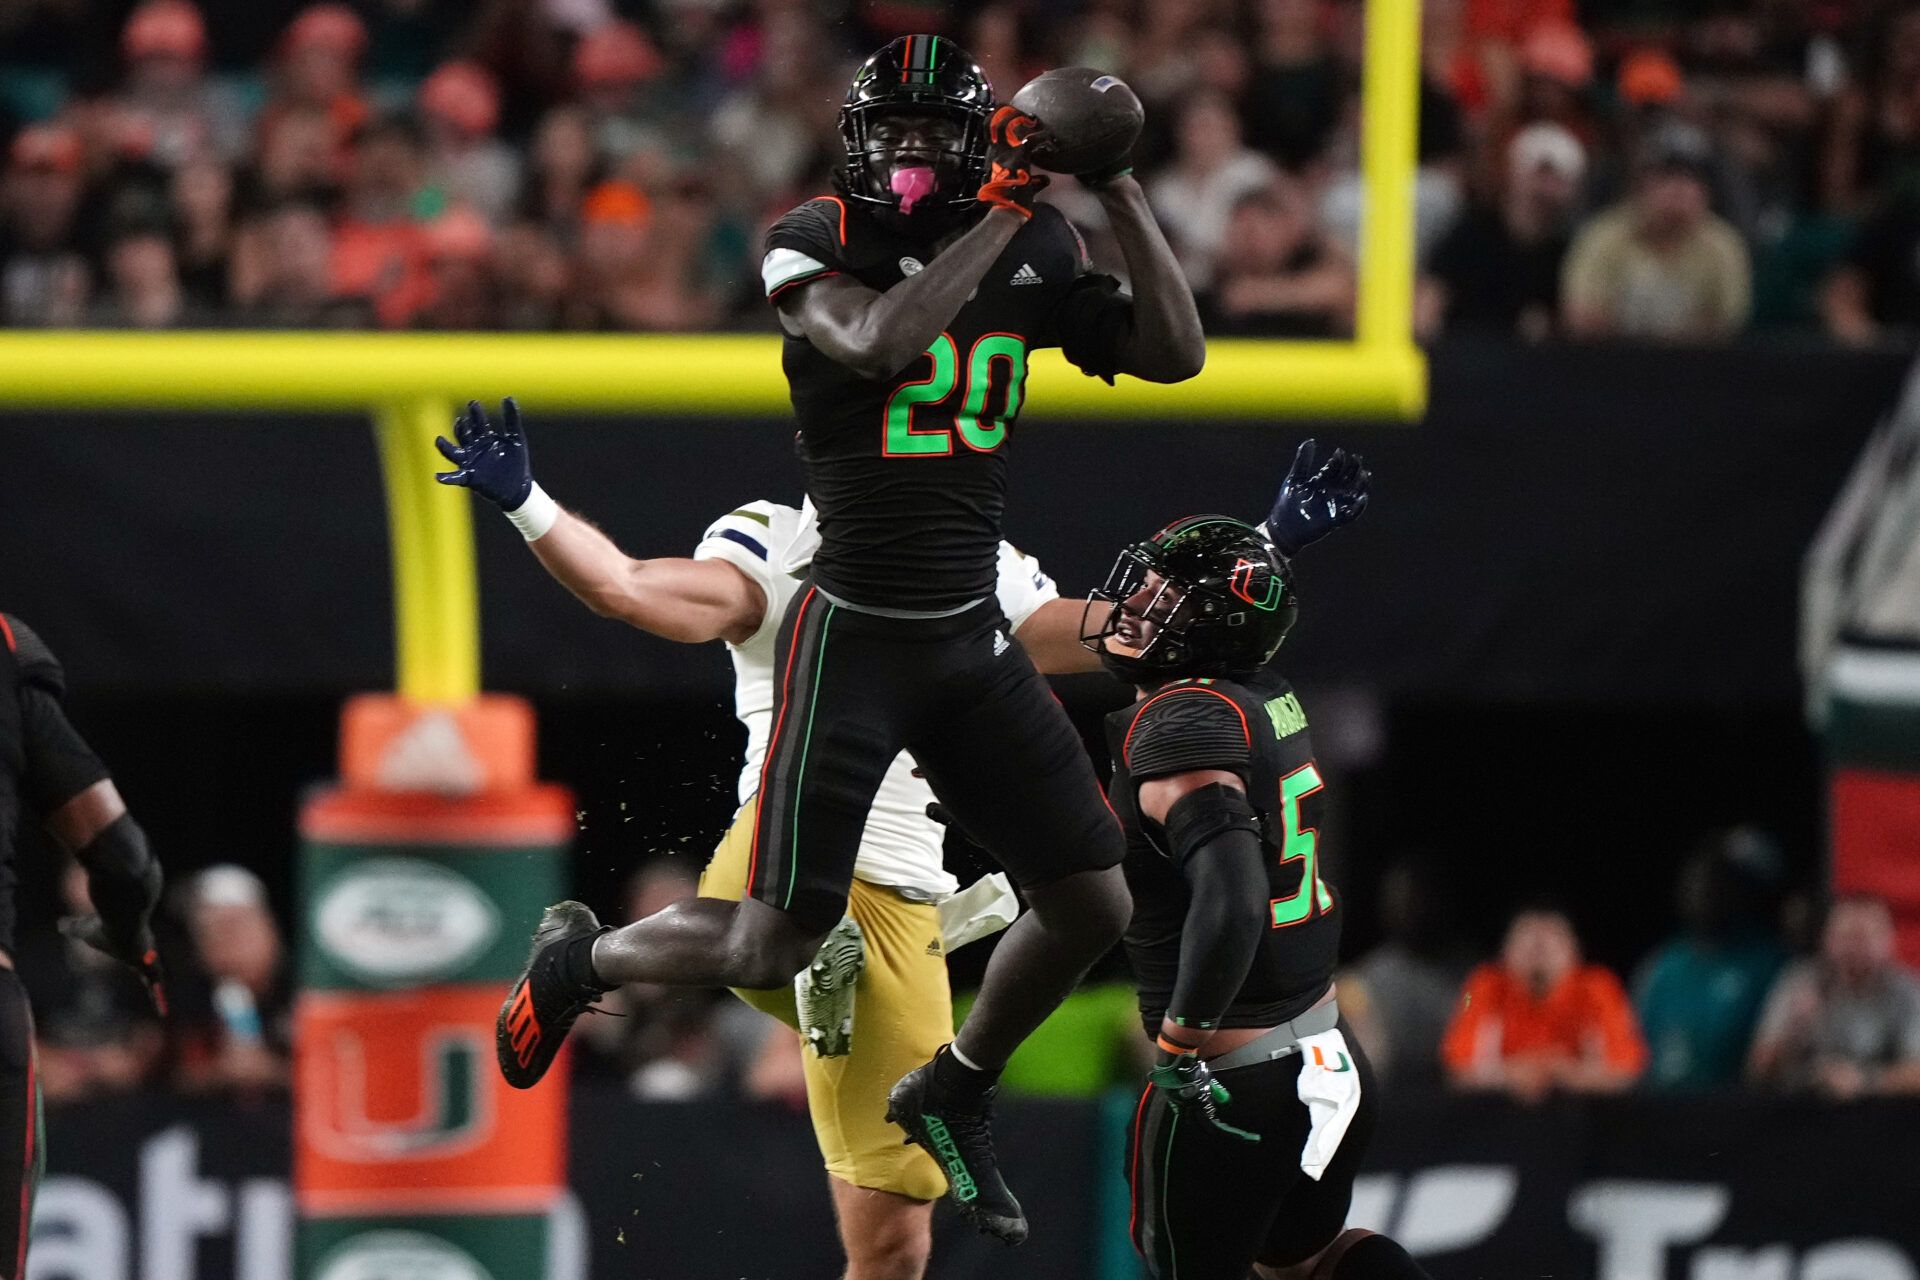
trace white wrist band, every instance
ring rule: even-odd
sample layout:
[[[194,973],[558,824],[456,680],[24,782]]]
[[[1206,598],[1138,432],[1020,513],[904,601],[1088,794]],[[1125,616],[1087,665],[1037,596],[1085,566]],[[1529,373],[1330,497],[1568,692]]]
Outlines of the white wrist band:
[[[504,513],[521,533],[524,539],[530,542],[538,539],[550,531],[557,521],[560,510],[559,506],[542,488],[538,483],[534,482],[525,501],[518,508]]]

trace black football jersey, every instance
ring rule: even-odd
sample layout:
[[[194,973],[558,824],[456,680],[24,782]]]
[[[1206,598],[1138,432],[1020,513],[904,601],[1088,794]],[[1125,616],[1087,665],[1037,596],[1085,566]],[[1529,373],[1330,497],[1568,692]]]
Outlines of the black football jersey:
[[[64,692],[64,674],[56,658],[36,634],[18,619],[0,612],[0,948],[12,951],[15,922],[15,858],[24,823],[39,821],[108,773],[66,720],[60,705]]]
[[[1239,775],[1260,818],[1268,861],[1269,922],[1243,987],[1219,1023],[1225,1027],[1265,1027],[1289,1020],[1311,1007],[1334,977],[1340,930],[1335,898],[1324,877],[1324,847],[1318,831],[1325,793],[1302,709],[1287,680],[1264,670],[1243,680],[1197,679],[1171,683],[1107,719],[1114,770],[1110,799],[1125,828],[1128,848],[1125,870],[1135,907],[1126,938],[1148,1034],[1157,1034],[1175,985],[1190,894],[1187,881],[1170,855],[1163,829],[1138,811],[1137,794],[1140,782],[1193,770],[1216,769]]]
[[[1021,228],[944,333],[908,367],[885,379],[869,379],[822,353],[804,338],[786,334],[783,361],[800,429],[800,449],[823,540],[811,572],[828,593],[858,605],[933,612],[993,596],[1011,430],[1023,403],[1029,351],[1056,345],[1083,371],[1110,379],[1116,374],[1121,342],[1130,326],[1131,304],[1112,277],[1092,273],[1078,234],[1058,211],[1043,204]],[[769,230],[763,276],[770,300],[825,275],[845,274],[880,292],[925,268],[931,247],[892,230],[856,203],[823,195],[790,211]]]

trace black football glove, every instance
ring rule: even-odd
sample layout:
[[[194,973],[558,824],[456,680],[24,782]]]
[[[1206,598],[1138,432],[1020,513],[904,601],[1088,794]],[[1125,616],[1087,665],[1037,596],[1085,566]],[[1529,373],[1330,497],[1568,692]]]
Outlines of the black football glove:
[[[1248,1142],[1260,1142],[1260,1135],[1233,1126],[1220,1118],[1217,1108],[1231,1102],[1231,1096],[1226,1087],[1215,1080],[1204,1062],[1192,1053],[1173,1055],[1162,1051],[1159,1063],[1148,1074],[1149,1084],[1166,1098],[1171,1109],[1178,1114],[1193,1114],[1220,1132]]]
[[[1269,540],[1287,558],[1355,519],[1365,510],[1371,476],[1359,455],[1349,455],[1342,449],[1335,449],[1322,465],[1318,463],[1318,444],[1310,438],[1299,446],[1289,472],[1283,481],[1265,525]]]
[[[1002,106],[994,113],[989,126],[989,180],[980,188],[977,199],[986,204],[1009,209],[1026,218],[1031,218],[1035,198],[1049,183],[1048,176],[1034,171],[1028,145],[1041,134],[1038,122],[1011,106]]]
[[[79,917],[65,917],[58,922],[59,931],[65,936],[84,943],[132,969],[141,978],[157,1013],[164,1018],[169,1013],[164,972],[150,927],[143,916],[134,927],[111,930],[100,916],[96,914]]]
[[[436,447],[458,469],[435,474],[441,484],[465,486],[510,513],[525,504],[533,486],[529,452],[514,398],[503,400],[501,426],[494,428],[478,401],[470,401],[465,412],[454,421],[459,445],[437,436]]]

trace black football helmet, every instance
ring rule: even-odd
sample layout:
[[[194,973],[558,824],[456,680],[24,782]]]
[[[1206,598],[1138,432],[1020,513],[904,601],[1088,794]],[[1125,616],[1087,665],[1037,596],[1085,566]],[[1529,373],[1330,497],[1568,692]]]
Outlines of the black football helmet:
[[[950,214],[973,209],[988,174],[988,126],[995,108],[993,89],[984,72],[965,50],[943,36],[913,35],[897,38],[867,59],[853,78],[838,120],[848,159],[840,183],[844,197],[897,214],[902,199],[891,190],[893,148],[875,143],[871,128],[878,118],[890,113],[943,116],[958,125],[957,141],[944,157],[949,177],[929,196],[919,199],[920,206]]]
[[[1134,684],[1150,684],[1178,678],[1227,675],[1255,670],[1270,662],[1297,618],[1298,605],[1289,564],[1257,528],[1233,518],[1203,514],[1176,521],[1150,538],[1122,550],[1104,586],[1091,595],[1082,619],[1082,641],[1116,675]],[[1111,645],[1128,613],[1156,624],[1145,645],[1121,652]],[[1147,586],[1150,572],[1162,578],[1148,600],[1134,601]]]

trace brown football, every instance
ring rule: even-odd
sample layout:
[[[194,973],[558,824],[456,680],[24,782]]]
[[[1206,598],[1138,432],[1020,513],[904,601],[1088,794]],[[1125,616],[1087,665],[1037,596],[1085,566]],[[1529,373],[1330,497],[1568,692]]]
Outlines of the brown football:
[[[1085,66],[1052,69],[1031,80],[1012,97],[1011,105],[1045,125],[1048,136],[1035,143],[1032,157],[1041,167],[1070,175],[1097,171],[1123,162],[1139,137],[1144,123],[1144,110],[1136,94],[1118,77]]]

